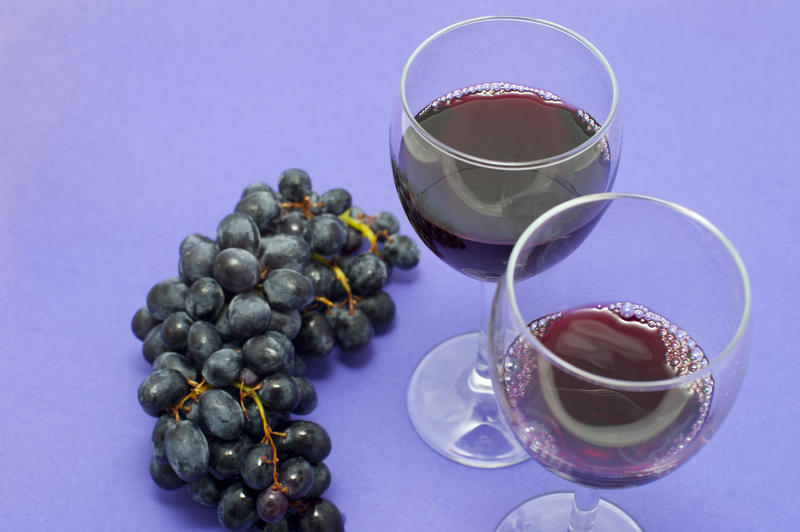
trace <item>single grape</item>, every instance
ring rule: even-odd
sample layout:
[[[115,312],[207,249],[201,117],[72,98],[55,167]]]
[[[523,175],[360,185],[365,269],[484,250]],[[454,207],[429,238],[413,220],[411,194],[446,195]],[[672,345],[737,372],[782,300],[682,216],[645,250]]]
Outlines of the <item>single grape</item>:
[[[202,375],[206,382],[212,386],[221,387],[232,385],[238,381],[244,364],[242,354],[230,348],[222,348],[215,352],[206,360],[202,366]]]
[[[245,487],[240,481],[227,487],[222,493],[217,509],[217,517],[219,522],[225,529],[238,531],[247,529],[254,525],[258,520],[258,516],[255,507],[255,495],[245,488]]]
[[[134,334],[138,339],[144,341],[150,331],[161,322],[161,321],[154,318],[150,313],[146,306],[144,306],[137,310],[132,319],[131,327]]]
[[[255,223],[261,234],[263,234],[270,230],[273,222],[278,219],[281,212],[280,202],[274,192],[270,189],[265,189],[252,192],[245,195],[237,204],[234,209],[235,212],[248,215]]]
[[[190,328],[194,320],[185,311],[181,310],[171,314],[161,323],[161,337],[164,344],[169,348],[176,351],[183,351],[186,349],[188,334]]]
[[[221,497],[222,487],[222,483],[209,474],[205,474],[195,481],[188,483],[187,490],[193,500],[202,506],[210,508],[216,507]]]
[[[323,193],[319,200],[323,203],[323,211],[335,215],[343,214],[352,205],[352,198],[350,193],[346,190],[342,188],[334,188]]]
[[[307,370],[307,363],[304,358],[300,355],[295,355],[295,362],[294,367],[291,373],[292,376],[304,376]]]
[[[259,182],[255,182],[248,185],[243,191],[241,197],[243,198],[252,193],[257,192],[267,192],[271,193],[275,195],[274,189],[267,184]]]
[[[213,439],[209,446],[210,453],[209,470],[216,478],[223,479],[231,478],[240,474],[243,460],[246,453],[253,445],[252,441],[246,436],[242,436],[234,440],[225,440]]]
[[[185,299],[185,310],[192,317],[197,320],[201,320],[212,321],[217,319],[225,304],[225,294],[219,283],[213,277],[203,277],[193,282],[190,287]]]
[[[237,336],[242,337],[248,337],[255,336],[262,333],[267,330],[272,313],[269,305],[261,294],[255,291],[251,291],[238,294],[232,298],[228,305],[228,317],[232,332]]]
[[[289,269],[277,269],[269,272],[263,283],[263,290],[269,304],[279,310],[284,311],[299,310],[314,300],[315,292],[313,281],[308,277],[297,271]]]
[[[288,509],[288,499],[281,490],[270,487],[262,491],[257,498],[256,505],[257,513],[261,519],[268,523],[273,523],[279,521],[285,516]]]
[[[219,251],[216,243],[210,242],[199,242],[180,255],[179,264],[179,274],[180,278],[185,284],[190,285],[198,279],[211,276],[213,272],[213,266],[214,260]]]
[[[357,350],[368,345],[374,334],[372,325],[368,317],[362,311],[357,309],[352,312],[340,308],[336,314],[334,332],[338,343],[343,350],[350,351]]]
[[[300,312],[296,310],[283,312],[275,310],[273,310],[267,328],[269,330],[279,332],[284,335],[289,339],[292,339],[296,337],[299,331],[301,324],[301,316]]]
[[[298,528],[298,532],[344,532],[344,521],[337,507],[328,500],[320,498],[307,500],[307,506],[300,516],[297,524]]]
[[[266,409],[279,412],[288,412],[294,409],[300,401],[300,394],[297,384],[287,375],[280,373],[275,373],[266,377],[262,382],[262,388],[257,391],[258,395]]]
[[[338,282],[335,277],[334,271],[329,267],[318,262],[312,261],[305,268],[304,273],[313,280],[315,285],[316,295],[328,298],[333,298],[333,285]]]
[[[242,460],[241,471],[242,479],[249,487],[257,490],[261,490],[271,485],[274,480],[274,466],[272,462],[272,458],[273,454],[272,449],[268,444],[262,443],[253,446],[245,453]]]
[[[170,467],[174,470],[176,475],[186,482],[190,482],[198,479],[208,471],[209,459],[209,449],[207,440],[201,429],[194,423],[188,420],[181,420],[167,430],[164,437],[164,446]]]
[[[232,440],[238,438],[244,431],[244,415],[237,400],[226,391],[219,389],[211,389],[200,395],[199,406],[200,416],[204,426],[209,434],[225,440]]]
[[[274,334],[267,334],[250,338],[242,345],[242,354],[244,358],[244,362],[247,366],[260,375],[266,376],[277,372],[289,368],[292,361],[294,353],[286,349],[285,344],[281,341],[277,335],[281,334],[274,331],[268,331]]]
[[[391,297],[384,291],[380,291],[373,295],[365,298],[357,302],[356,308],[362,311],[368,318],[376,333],[380,333],[386,331],[390,326],[394,319],[396,311],[395,305]]]
[[[221,251],[214,260],[214,277],[225,290],[236,293],[252,290],[258,282],[260,277],[260,266],[257,258],[250,252],[244,249],[234,248],[229,248]]]
[[[376,255],[368,251],[357,256],[355,260],[345,270],[353,292],[361,296],[368,296],[376,293],[382,289],[388,278],[388,273],[385,263]]]
[[[217,230],[217,244],[221,250],[232,248],[237,248],[246,250],[253,254],[257,254],[259,249],[260,241],[260,232],[256,224],[249,215],[237,211],[226,216],[219,224]]]
[[[392,234],[382,248],[382,258],[389,264],[405,270],[411,269],[417,265],[419,261],[420,252],[415,242],[407,236],[399,234]]]
[[[247,367],[243,367],[241,371],[238,379],[243,385],[251,387],[257,385],[261,377],[257,373],[251,369]]]
[[[279,178],[278,188],[281,196],[290,202],[294,202],[298,203],[303,201],[306,195],[310,195],[312,190],[309,176],[305,171],[294,168],[283,171]]]
[[[273,523],[264,523],[263,527],[258,529],[261,532],[297,532],[294,518],[290,513],[282,519]]]
[[[276,234],[267,236],[261,238],[261,250],[259,256],[259,260],[262,266],[271,270],[283,268],[287,268],[301,271],[309,262],[311,255],[311,249],[308,243],[300,236],[293,234]]]
[[[303,458],[310,462],[315,463],[323,461],[331,452],[331,440],[324,428],[315,422],[303,420],[293,420],[282,430],[287,436],[276,439],[276,447],[280,458],[294,456]]]
[[[151,439],[152,457],[161,464],[166,464],[167,462],[166,453],[164,449],[164,435],[168,429],[177,423],[177,422],[172,415],[165,414],[159,417],[154,427]]]
[[[222,340],[227,343],[235,340],[235,334],[232,329],[230,322],[228,310],[228,306],[226,305],[215,322],[214,325]]]
[[[314,498],[319,497],[327,490],[331,483],[331,474],[329,469],[323,461],[313,465],[314,471],[314,484],[305,497],[308,498]]]
[[[307,377],[294,376],[289,377],[294,381],[298,388],[300,396],[299,402],[292,411],[292,413],[300,415],[306,415],[312,413],[318,404],[318,398],[312,382]]]
[[[160,282],[153,286],[148,293],[147,298],[147,307],[151,315],[158,320],[164,320],[172,313],[184,309],[186,295],[189,287],[183,283],[177,277],[173,277]]]
[[[303,315],[300,331],[294,340],[297,353],[312,358],[321,358],[327,356],[333,348],[336,340],[334,331],[329,322],[321,313],[313,311]]]
[[[158,462],[154,456],[151,460],[149,469],[151,477],[158,486],[166,490],[174,490],[179,488],[185,484],[185,481],[178,477],[172,469],[167,463]]]
[[[187,357],[175,352],[165,352],[157,357],[152,366],[153,370],[164,369],[173,369],[179,371],[186,379],[196,380],[197,376],[197,371],[193,363]]]
[[[194,233],[185,237],[182,241],[179,248],[179,256],[183,255],[187,251],[196,244],[201,243],[215,243],[212,239],[204,235],[198,233]]]
[[[382,211],[370,219],[369,224],[370,228],[378,235],[378,239],[382,241],[386,239],[386,234],[391,234],[396,233],[399,229],[399,223],[396,217],[391,212]]]
[[[293,235],[302,238],[307,219],[302,211],[292,211],[281,217],[276,224],[276,232],[280,234]]]
[[[295,457],[280,461],[278,467],[280,484],[287,489],[286,496],[292,499],[304,497],[310,490],[314,483],[314,471],[313,467],[306,459]]]
[[[188,393],[189,386],[186,379],[179,371],[172,369],[159,369],[150,373],[139,386],[138,393],[138,400],[143,410],[152,416],[159,417],[165,409],[175,405]]]
[[[169,351],[169,349],[163,342],[161,335],[161,322],[149,331],[142,345],[142,352],[145,359],[148,363],[152,364],[158,356],[165,352]]]
[[[220,335],[216,328],[213,324],[202,321],[197,321],[191,327],[187,339],[187,354],[194,362],[196,367],[202,368],[204,363],[213,353],[222,348],[223,343]]]
[[[347,239],[347,227],[344,222],[337,217],[331,214],[323,214],[314,217],[309,220],[304,227],[303,236],[306,241],[308,241],[312,251],[326,256],[338,254]]]
[[[347,228],[347,238],[340,252],[342,254],[350,254],[354,253],[360,249],[364,241],[364,236],[357,230],[349,226]]]

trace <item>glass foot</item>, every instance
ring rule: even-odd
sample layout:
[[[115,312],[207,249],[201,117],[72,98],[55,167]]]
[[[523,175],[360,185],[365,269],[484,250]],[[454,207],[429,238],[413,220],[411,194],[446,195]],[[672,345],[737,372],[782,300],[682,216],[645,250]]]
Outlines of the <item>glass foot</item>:
[[[462,335],[446,340],[429,351],[417,366],[411,379],[407,394],[407,406],[410,418],[416,430],[425,442],[437,452],[454,461],[468,466],[480,468],[497,468],[516,464],[529,458],[501,418],[494,396],[490,380],[481,378],[473,372],[479,346],[480,336],[477,332]]]
[[[540,532],[567,531],[569,526],[574,497],[574,493],[551,493],[534,498],[525,502],[510,512],[496,528],[494,532]],[[598,506],[592,532],[642,532],[641,528],[634,520],[618,507],[607,501],[601,499]]]

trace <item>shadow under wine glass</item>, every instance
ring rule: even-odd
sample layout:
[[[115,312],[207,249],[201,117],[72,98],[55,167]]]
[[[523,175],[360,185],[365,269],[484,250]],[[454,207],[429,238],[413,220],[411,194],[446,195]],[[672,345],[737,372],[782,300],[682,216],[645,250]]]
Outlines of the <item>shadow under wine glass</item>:
[[[527,501],[509,513],[495,531],[640,531],[638,524],[622,510],[599,497],[597,489],[633,486],[656,480],[687,461],[703,447],[726,417],[740,389],[749,354],[750,281],[740,257],[726,237],[703,217],[674,203],[639,195],[606,193],[589,195],[560,204],[533,222],[514,246],[506,272],[497,285],[489,326],[490,364],[497,401],[511,429],[527,452],[552,472],[579,485],[575,493],[548,494]],[[594,226],[579,246],[566,257],[551,257],[547,250],[588,221]]]
[[[621,132],[616,114],[618,93],[614,73],[601,53],[581,35],[554,23],[521,17],[485,17],[459,22],[432,35],[415,50],[403,69],[399,104],[390,127],[390,143],[394,180],[404,211],[419,237],[437,256],[460,273],[482,282],[480,330],[448,339],[428,352],[416,367],[407,392],[407,408],[414,427],[427,444],[442,455],[468,466],[489,468],[510,465],[528,458],[503,422],[494,399],[485,356],[487,311],[493,285],[504,269],[514,243],[529,223],[552,206],[584,194],[609,191],[615,179],[621,146]]]

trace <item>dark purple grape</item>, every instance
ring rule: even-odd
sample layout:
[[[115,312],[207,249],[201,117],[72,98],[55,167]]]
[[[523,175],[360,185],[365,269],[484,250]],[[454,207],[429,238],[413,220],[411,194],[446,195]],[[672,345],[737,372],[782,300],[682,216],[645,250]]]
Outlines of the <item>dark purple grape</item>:
[[[257,392],[265,408],[272,411],[283,412],[289,412],[295,408],[299,402],[300,398],[300,394],[297,384],[287,375],[280,373],[275,373],[266,377],[262,382],[262,388]]]
[[[272,187],[265,183],[258,182],[254,182],[247,186],[243,191],[241,197],[243,198],[252,193],[257,192],[267,192],[271,193],[277,197]]]
[[[182,241],[179,248],[179,256],[183,255],[187,251],[196,244],[201,243],[215,243],[212,239],[204,235],[198,233],[194,233],[185,237]]]
[[[157,357],[152,366],[153,370],[164,369],[173,369],[179,371],[186,379],[197,380],[197,371],[193,363],[187,357],[175,352],[165,352]]]
[[[201,395],[199,403],[200,415],[203,425],[208,433],[221,439],[230,440],[236,439],[243,433],[245,421],[244,416],[238,401],[225,391],[220,389],[210,389]]]
[[[214,260],[214,277],[225,290],[236,293],[252,290],[258,283],[260,276],[260,265],[257,258],[250,252],[244,249],[234,248],[229,248],[221,251]]]
[[[299,310],[312,302],[315,295],[314,285],[312,280],[298,271],[284,268],[270,271],[263,282],[263,290],[269,304],[278,310],[283,311]]]
[[[172,415],[165,414],[159,417],[154,427],[151,438],[152,457],[158,462],[165,465],[167,462],[166,454],[164,448],[164,435],[168,429],[177,423],[177,422]]]
[[[256,496],[246,488],[240,481],[227,487],[222,494],[217,509],[217,517],[220,524],[225,528],[229,530],[244,530],[249,528],[257,522],[258,516],[255,507]]]
[[[351,254],[356,252],[362,247],[364,240],[364,236],[357,230],[352,227],[348,226],[347,231],[347,238],[340,252],[342,254]]]
[[[216,328],[213,324],[202,321],[197,321],[191,326],[187,340],[187,355],[194,361],[196,368],[202,368],[204,363],[213,353],[222,348],[223,343],[220,335]]]
[[[272,313],[269,305],[262,295],[255,291],[251,291],[238,294],[232,298],[228,305],[228,317],[232,332],[237,336],[242,337],[251,337],[262,333],[267,330]]]
[[[189,386],[187,380],[179,371],[172,369],[158,369],[149,374],[140,385],[138,391],[138,400],[143,410],[150,415],[158,417],[168,408],[177,404],[188,392]]]
[[[292,211],[281,217],[276,225],[276,233],[296,236],[302,239],[303,232],[307,219],[302,211]]]
[[[148,334],[154,327],[160,323],[160,320],[155,319],[150,313],[146,306],[137,310],[132,319],[131,327],[134,334],[138,339],[144,341]]]
[[[382,289],[388,278],[388,272],[385,263],[376,255],[368,251],[357,256],[355,260],[347,266],[345,272],[348,278],[353,293],[362,296],[368,296],[376,293]]]
[[[413,268],[418,265],[420,253],[416,243],[407,236],[393,233],[381,249],[382,257],[388,264],[405,270]]]
[[[300,415],[306,415],[311,413],[316,407],[318,403],[318,398],[312,382],[307,377],[294,376],[289,377],[297,384],[300,396],[299,402],[292,411],[292,413]]]
[[[311,311],[303,316],[300,330],[294,340],[297,353],[310,358],[321,358],[326,356],[330,353],[334,346],[336,341],[334,332],[329,322],[324,315],[315,311]]]
[[[280,202],[274,192],[270,189],[263,189],[250,192],[242,197],[235,207],[234,211],[240,213],[248,215],[255,223],[261,234],[266,233],[270,228],[272,224],[279,216],[281,212]]]
[[[219,224],[217,230],[217,244],[221,250],[232,248],[237,248],[246,250],[255,255],[258,253],[260,242],[260,232],[254,220],[248,215],[237,211],[226,216]]]
[[[248,339],[242,346],[242,354],[246,365],[260,375],[265,376],[284,370],[290,367],[294,357],[293,351],[287,350],[285,343],[282,342],[277,335],[281,334],[274,331],[270,331],[266,334]]]
[[[189,330],[194,321],[185,311],[181,310],[170,315],[161,323],[161,337],[164,344],[169,348],[176,351],[184,351],[186,348]]]
[[[310,262],[305,268],[304,273],[314,281],[316,295],[328,298],[333,298],[333,285],[338,282],[335,277],[334,271],[329,267],[318,262]]]
[[[242,436],[234,440],[213,440],[210,444],[210,455],[209,468],[211,473],[217,478],[224,479],[233,477],[240,474],[243,459],[246,453],[253,445],[252,441],[246,436]]]
[[[280,484],[287,489],[286,496],[292,499],[304,497],[311,489],[314,483],[314,471],[313,467],[306,459],[295,457],[280,461],[278,467]]]
[[[154,456],[151,460],[149,469],[151,477],[158,486],[166,490],[175,490],[185,485],[185,481],[178,477],[172,469],[169,464],[158,462]]]
[[[346,190],[342,188],[334,188],[323,193],[319,200],[323,203],[323,211],[335,215],[343,214],[352,205],[352,198],[350,193]]]
[[[225,294],[219,283],[213,277],[203,277],[193,282],[189,289],[185,299],[185,309],[187,313],[195,319],[200,320],[212,321],[217,319],[225,304]]]
[[[284,312],[273,310],[271,316],[267,329],[281,333],[289,339],[292,339],[296,337],[299,331],[301,324],[301,314],[298,310]]]
[[[149,331],[142,345],[142,352],[144,357],[148,363],[152,364],[158,356],[165,352],[169,352],[169,348],[163,343],[161,336],[161,325],[160,323]]]
[[[239,381],[240,376],[244,363],[242,354],[230,348],[222,348],[211,355],[204,363],[202,367],[202,375],[206,382],[212,386],[221,387],[232,385]]]
[[[324,428],[318,424],[310,421],[293,420],[282,431],[287,435],[281,438],[277,438],[275,442],[280,458],[294,456],[303,458],[312,463],[322,462],[331,452],[331,440]]]
[[[221,497],[222,489],[222,483],[209,474],[205,474],[195,481],[188,483],[187,490],[193,500],[202,506],[210,508],[216,507]]]
[[[279,178],[278,188],[282,197],[288,201],[298,203],[303,201],[305,197],[311,194],[312,190],[311,185],[311,181],[308,174],[304,171],[299,169],[294,168],[283,171]]]
[[[273,484],[274,480],[274,466],[272,462],[273,451],[271,447],[265,443],[261,443],[253,446],[244,454],[241,467],[241,473],[243,481],[251,488],[258,490],[262,490]]]
[[[298,532],[344,532],[344,521],[337,507],[329,501],[321,498],[307,500],[306,507],[299,517],[297,522]]]
[[[354,351],[359,349],[368,345],[374,334],[372,325],[368,317],[362,311],[357,309],[352,312],[344,309],[338,309],[335,313],[335,319],[334,332],[338,343],[341,348],[347,351]]]
[[[370,219],[369,226],[378,236],[378,240],[382,241],[386,239],[386,234],[391,234],[396,233],[399,229],[399,223],[396,217],[391,212],[382,211]]]
[[[189,287],[177,278],[173,277],[160,282],[153,286],[148,293],[147,298],[147,307],[152,317],[158,320],[163,320],[173,313],[184,309],[185,303],[185,298]]]
[[[288,509],[288,499],[281,490],[270,487],[262,491],[257,498],[256,505],[257,513],[262,520],[268,523],[273,523],[279,521],[285,516]]]
[[[308,498],[314,498],[319,497],[327,490],[331,483],[331,476],[330,471],[324,462],[320,462],[314,465],[314,484],[305,497]]]
[[[384,291],[381,291],[371,296],[364,298],[356,303],[356,308],[364,313],[369,319],[376,333],[380,333],[386,331],[390,326],[394,319],[396,311],[395,305],[391,297]]]
[[[168,428],[164,437],[164,446],[169,465],[178,477],[187,482],[196,480],[208,472],[209,458],[209,449],[207,440],[201,429],[195,424],[188,420],[183,420]]]
[[[211,276],[213,272],[213,262],[220,249],[212,242],[199,242],[180,255],[179,263],[179,274],[180,278],[185,284],[190,285],[198,279]]]
[[[261,249],[259,257],[262,266],[271,270],[275,269],[286,268],[292,269],[300,271],[309,263],[311,255],[311,249],[308,243],[302,237],[295,234],[276,234],[261,238]]]
[[[303,231],[303,237],[309,244],[312,251],[326,256],[338,254],[347,240],[347,227],[344,222],[337,217],[331,214],[323,214],[311,218],[306,224]]]

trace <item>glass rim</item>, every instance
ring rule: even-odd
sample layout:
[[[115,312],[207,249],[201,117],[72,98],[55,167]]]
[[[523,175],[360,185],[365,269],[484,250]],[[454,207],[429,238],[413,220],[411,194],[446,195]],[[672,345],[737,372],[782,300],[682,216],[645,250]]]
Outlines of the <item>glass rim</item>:
[[[526,341],[537,348],[537,352],[544,355],[550,363],[588,382],[614,389],[632,391],[653,391],[666,389],[696,381],[710,375],[712,371],[724,364],[733,349],[743,341],[747,328],[751,311],[751,287],[748,273],[738,252],[725,235],[715,226],[704,217],[685,207],[669,201],[645,195],[625,193],[597,193],[582,196],[562,203],[545,212],[530,224],[516,242],[509,257],[509,262],[497,289],[506,291],[517,327],[521,330]],[[516,265],[522,250],[532,234],[553,217],[574,207],[590,203],[618,199],[629,199],[657,203],[669,208],[700,224],[720,241],[736,266],[744,291],[744,302],[736,332],[722,351],[704,367],[686,375],[652,381],[634,381],[604,377],[582,369],[566,361],[549,349],[532,334],[518,307],[514,287]]]
[[[575,157],[590,149],[604,138],[614,120],[618,103],[618,86],[616,77],[609,63],[597,47],[580,34],[562,25],[542,19],[518,16],[484,16],[461,21],[441,29],[424,40],[413,52],[405,64],[402,73],[400,83],[401,106],[404,114],[417,134],[430,144],[454,158],[473,165],[502,170],[535,170],[562,163]],[[468,25],[494,21],[523,22],[551,28],[573,38],[589,50],[603,67],[612,85],[612,99],[609,112],[594,135],[579,145],[566,152],[550,157],[528,161],[501,161],[482,158],[455,149],[433,137],[421,126],[410,109],[406,97],[406,83],[409,71],[417,56],[433,42],[448,33]]]

